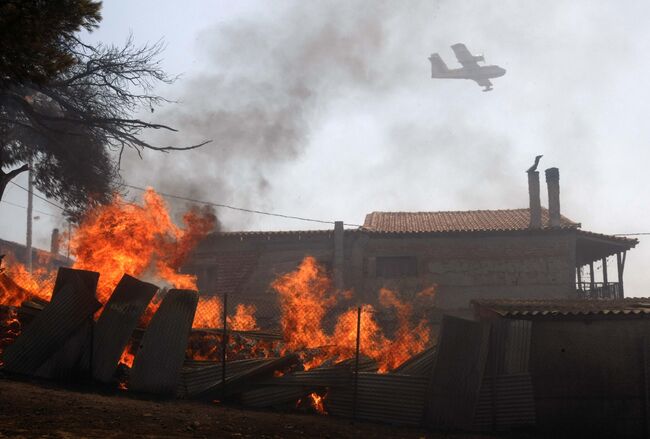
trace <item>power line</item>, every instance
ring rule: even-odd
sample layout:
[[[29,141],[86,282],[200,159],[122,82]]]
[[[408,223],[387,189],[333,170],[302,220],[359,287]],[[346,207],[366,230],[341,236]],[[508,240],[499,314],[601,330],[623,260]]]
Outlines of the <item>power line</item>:
[[[34,196],[63,211],[65,209],[64,208],[50,201],[46,198],[39,195],[35,193],[33,193]],[[12,181],[9,182],[27,192],[29,192],[30,191],[26,188]]]
[[[171,194],[160,192],[156,192],[165,197],[182,200],[190,202],[239,211],[250,213],[296,220],[326,224],[335,224],[335,221],[327,220],[323,220],[283,214],[268,212],[252,209],[243,208],[229,205],[202,200]],[[64,210],[64,208],[35,193],[34,194],[36,197],[59,209]],[[146,191],[148,189],[128,184],[124,184],[123,186],[142,191]],[[10,182],[28,193],[28,189],[12,181]],[[348,223],[344,223],[343,226],[362,227],[361,225]]]
[[[195,199],[178,195],[155,191],[159,194],[165,197],[175,199],[222,208],[250,213],[296,220],[326,224],[335,224],[335,221],[310,218],[284,214],[263,211],[238,207],[221,203],[217,203],[208,201]],[[613,234],[613,236],[639,236],[650,235],[650,232],[637,232],[635,233],[625,233]],[[63,211],[64,208],[35,193],[34,196]],[[141,191],[145,191],[148,189],[137,186],[128,184],[122,186]],[[353,227],[363,227],[363,225],[348,223],[343,222],[343,225]],[[26,207],[3,200],[0,201],[17,207],[26,208]],[[12,181],[11,183],[27,192],[29,190]],[[55,217],[58,216],[41,211],[36,212]]]
[[[5,203],[12,206],[17,207],[24,209],[27,209],[27,207],[19,204],[4,200],[0,200],[0,202]],[[45,215],[58,218],[63,218],[59,215],[57,215],[35,209],[34,208],[34,212],[35,212]]]
[[[159,194],[165,197],[182,200],[190,202],[228,209],[250,213],[296,220],[319,223],[326,224],[335,224],[335,221],[310,218],[284,214],[268,212],[252,209],[243,208],[220,203],[216,203],[208,201],[194,199],[187,197],[171,194],[155,191]],[[146,191],[148,189],[128,184],[124,184],[123,186],[142,191]],[[362,227],[361,225],[356,224],[344,223],[343,226]]]

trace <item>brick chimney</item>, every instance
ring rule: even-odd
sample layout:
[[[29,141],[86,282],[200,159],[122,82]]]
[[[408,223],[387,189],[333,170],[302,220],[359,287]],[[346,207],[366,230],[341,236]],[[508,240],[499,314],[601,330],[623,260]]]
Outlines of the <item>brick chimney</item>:
[[[545,171],[548,193],[549,224],[550,227],[560,227],[560,198],[559,175],[559,168],[550,168]]]
[[[50,250],[52,254],[58,254],[59,252],[60,237],[59,230],[58,228],[54,228],[52,232],[51,239],[51,246]]]
[[[528,177],[529,199],[530,220],[529,227],[532,228],[538,229],[542,227],[541,212],[540,189],[539,172],[530,170],[527,171]]]

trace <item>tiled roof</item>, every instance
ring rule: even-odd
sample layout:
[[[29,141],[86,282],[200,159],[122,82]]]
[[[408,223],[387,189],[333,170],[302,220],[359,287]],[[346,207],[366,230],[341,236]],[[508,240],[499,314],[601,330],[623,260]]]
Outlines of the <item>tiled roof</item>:
[[[604,239],[609,241],[613,241],[618,243],[629,248],[634,248],[639,242],[639,240],[635,238],[629,238],[624,236],[616,235],[609,235],[593,232],[582,230],[578,230],[578,236],[583,236],[589,238],[595,238]]]
[[[464,232],[529,230],[530,212],[528,208],[521,209],[493,210],[455,211],[427,212],[373,212],[367,215],[364,222],[363,228],[375,232],[419,233],[438,232]],[[572,229],[579,228],[580,224],[561,216],[561,228],[568,228]],[[549,219],[548,210],[542,207],[542,227],[548,227]]]
[[[499,315],[506,317],[544,317],[567,316],[602,315],[631,315],[650,314],[650,298],[627,298],[618,300],[596,299],[494,299],[484,299],[474,300],[470,303],[477,309],[487,309]]]
[[[214,232],[211,236],[222,237],[241,237],[239,238],[250,237],[282,236],[295,235],[295,236],[302,235],[308,236],[315,235],[325,235],[334,233],[333,226],[331,229],[321,230],[287,230],[265,231],[226,231]]]

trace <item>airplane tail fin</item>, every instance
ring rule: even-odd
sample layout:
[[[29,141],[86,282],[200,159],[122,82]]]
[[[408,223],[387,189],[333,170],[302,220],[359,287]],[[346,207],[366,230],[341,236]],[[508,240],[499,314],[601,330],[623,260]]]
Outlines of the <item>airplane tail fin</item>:
[[[431,67],[432,77],[434,77],[438,74],[443,74],[448,72],[449,70],[447,66],[438,53],[433,53],[429,58],[431,63]]]

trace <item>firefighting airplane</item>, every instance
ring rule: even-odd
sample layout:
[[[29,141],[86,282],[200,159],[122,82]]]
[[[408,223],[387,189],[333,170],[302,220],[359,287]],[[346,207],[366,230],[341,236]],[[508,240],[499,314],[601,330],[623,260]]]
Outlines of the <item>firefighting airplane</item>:
[[[475,81],[480,86],[484,87],[483,92],[492,90],[492,84],[489,79],[503,76],[507,70],[495,65],[489,65],[479,66],[478,62],[485,62],[484,56],[473,56],[463,43],[459,43],[451,46],[459,63],[462,65],[462,68],[450,70],[437,52],[428,57],[431,62],[432,72],[432,78],[467,79]]]

